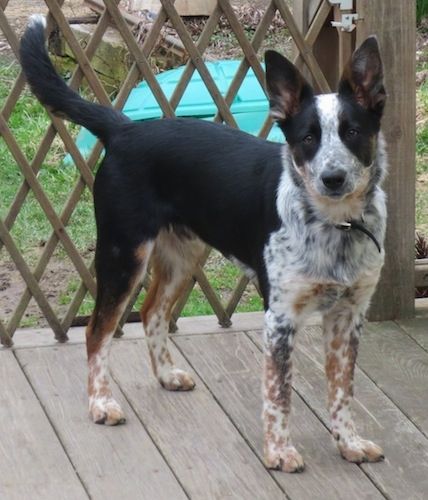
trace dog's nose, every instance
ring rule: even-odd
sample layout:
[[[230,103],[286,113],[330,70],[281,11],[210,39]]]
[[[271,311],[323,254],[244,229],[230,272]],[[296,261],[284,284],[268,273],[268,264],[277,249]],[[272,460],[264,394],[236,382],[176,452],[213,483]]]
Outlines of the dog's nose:
[[[333,190],[337,190],[342,187],[345,181],[346,175],[345,171],[341,170],[336,170],[323,173],[321,177],[323,183],[328,189]]]

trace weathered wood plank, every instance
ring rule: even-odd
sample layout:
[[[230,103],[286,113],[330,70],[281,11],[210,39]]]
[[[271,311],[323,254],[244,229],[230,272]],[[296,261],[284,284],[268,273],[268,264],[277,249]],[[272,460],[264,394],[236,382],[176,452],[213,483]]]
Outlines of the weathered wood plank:
[[[261,386],[262,354],[246,335],[237,333],[226,335],[174,337],[175,342],[213,394],[256,453],[262,458]],[[303,475],[295,474],[288,475],[281,472],[273,472],[275,478],[290,498],[315,498],[342,499],[344,490],[348,499],[384,498],[358,466],[346,464],[332,447],[331,435],[298,395],[294,393],[292,408],[292,433],[293,441],[302,453],[305,461],[307,470]]]
[[[428,317],[423,318],[418,318],[406,320],[401,320],[397,322],[402,329],[411,337],[422,347],[428,352]]]
[[[366,330],[364,341],[361,346],[359,357],[359,365],[365,372],[428,437],[428,354],[402,331],[398,325],[392,322],[369,324]]]
[[[385,84],[388,97],[382,126],[388,146],[390,170],[385,184],[388,197],[388,223],[386,239],[386,259],[380,282],[374,297],[370,311],[371,319],[381,320],[412,317],[414,313],[414,235],[415,213],[415,49],[416,12],[415,0],[385,0],[379,1],[357,0],[356,3],[359,20],[357,24],[357,45],[370,35],[376,34],[379,40],[384,64]]]
[[[189,496],[195,499],[252,498],[263,499],[284,498],[283,494],[267,471],[223,412],[199,378],[195,377],[197,386],[193,392],[185,393],[169,392],[162,389],[152,374],[146,346],[144,341],[116,342],[112,350],[112,366],[114,377],[167,460],[172,467]],[[183,369],[189,370],[188,364],[172,344],[171,352],[178,366]]]
[[[428,319],[428,298],[420,298],[415,300],[415,317],[418,318],[423,318]]]
[[[86,493],[39,403],[17,362],[12,351],[0,351],[0,498],[10,500],[35,499],[62,499],[77,500],[89,498]]]
[[[96,425],[89,420],[87,409],[86,384],[86,358],[84,345],[65,347],[17,350],[17,355],[41,402],[54,425],[58,434],[90,496],[94,499],[118,498],[123,499],[186,499],[185,494],[143,427],[115,385],[113,389],[128,417],[128,423],[123,426],[111,427]]]
[[[393,500],[400,500],[409,498],[421,500],[426,498],[428,487],[428,440],[417,429],[414,425],[376,385],[357,367],[355,375],[355,390],[356,396],[353,408],[357,427],[363,436],[374,441],[383,447],[386,458],[384,462],[373,464],[362,464],[361,466],[365,472],[387,497]],[[294,385],[297,390],[325,424],[329,425],[329,419],[326,407],[326,384],[324,372],[324,358],[320,327],[307,327],[299,335],[295,357],[296,375]],[[261,339],[259,334],[253,333],[252,338],[261,346]],[[385,358],[381,361],[384,368],[391,361]],[[364,336],[361,344],[366,340]]]
[[[232,327],[224,328],[219,325],[216,316],[205,316],[183,317],[178,320],[178,331],[173,335],[178,335],[222,333],[226,334],[238,331],[260,329],[263,325],[263,312],[253,312],[251,313],[235,313],[232,318],[233,322]],[[52,330],[47,328],[18,329],[14,336],[14,349],[33,347],[50,346],[57,346],[58,342],[55,341]],[[144,335],[144,331],[140,322],[125,324],[123,328],[125,334],[122,340],[137,339],[141,339]],[[85,342],[85,327],[73,327],[68,330],[69,339],[67,345]]]

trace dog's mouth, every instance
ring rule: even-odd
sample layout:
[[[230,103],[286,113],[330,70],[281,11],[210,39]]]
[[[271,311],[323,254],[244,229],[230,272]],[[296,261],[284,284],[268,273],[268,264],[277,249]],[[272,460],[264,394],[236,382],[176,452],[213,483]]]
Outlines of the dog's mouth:
[[[326,200],[330,200],[336,202],[340,202],[344,200],[349,196],[352,196],[353,192],[351,189],[344,187],[337,189],[333,189],[325,188],[324,186],[320,186],[317,190],[319,196]]]

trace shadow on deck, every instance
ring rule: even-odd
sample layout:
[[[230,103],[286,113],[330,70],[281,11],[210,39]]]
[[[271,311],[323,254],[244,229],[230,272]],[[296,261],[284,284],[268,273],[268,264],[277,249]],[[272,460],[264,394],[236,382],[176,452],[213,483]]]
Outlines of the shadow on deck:
[[[144,499],[153,500],[242,498],[254,500],[287,498],[296,499],[428,499],[428,320],[421,318],[405,322],[370,323],[361,343],[355,382],[355,405],[356,421],[362,435],[383,446],[386,457],[384,463],[355,465],[341,459],[332,442],[327,426],[326,397],[321,335],[319,326],[309,326],[301,334],[296,348],[292,425],[293,440],[306,462],[305,473],[290,475],[265,470],[261,460],[261,313],[235,314],[233,327],[225,330],[217,327],[215,317],[180,319],[178,333],[172,335],[172,353],[178,366],[190,370],[195,376],[197,387],[192,393],[170,393],[160,388],[150,371],[148,357],[140,325],[126,325],[124,338],[114,342],[111,358],[114,392],[126,412],[127,425],[111,428],[90,424],[86,409],[86,359],[82,327],[70,332],[70,342],[65,345],[54,344],[52,333],[46,331],[16,332],[14,351],[0,348],[0,499]]]

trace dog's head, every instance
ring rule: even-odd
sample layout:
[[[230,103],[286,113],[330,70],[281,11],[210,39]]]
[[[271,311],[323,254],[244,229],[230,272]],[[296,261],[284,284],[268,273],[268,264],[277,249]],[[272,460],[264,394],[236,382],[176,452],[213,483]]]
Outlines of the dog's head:
[[[376,37],[370,37],[355,51],[341,78],[337,94],[328,94],[315,96],[312,88],[293,64],[284,57],[273,51],[267,51],[265,56],[267,89],[269,94],[271,115],[278,123],[285,135],[293,161],[294,174],[303,182],[312,199],[318,207],[333,212],[341,206],[350,205],[353,199],[363,199],[376,174],[372,169],[377,152],[377,145],[381,118],[386,97],[383,81],[383,67]]]

